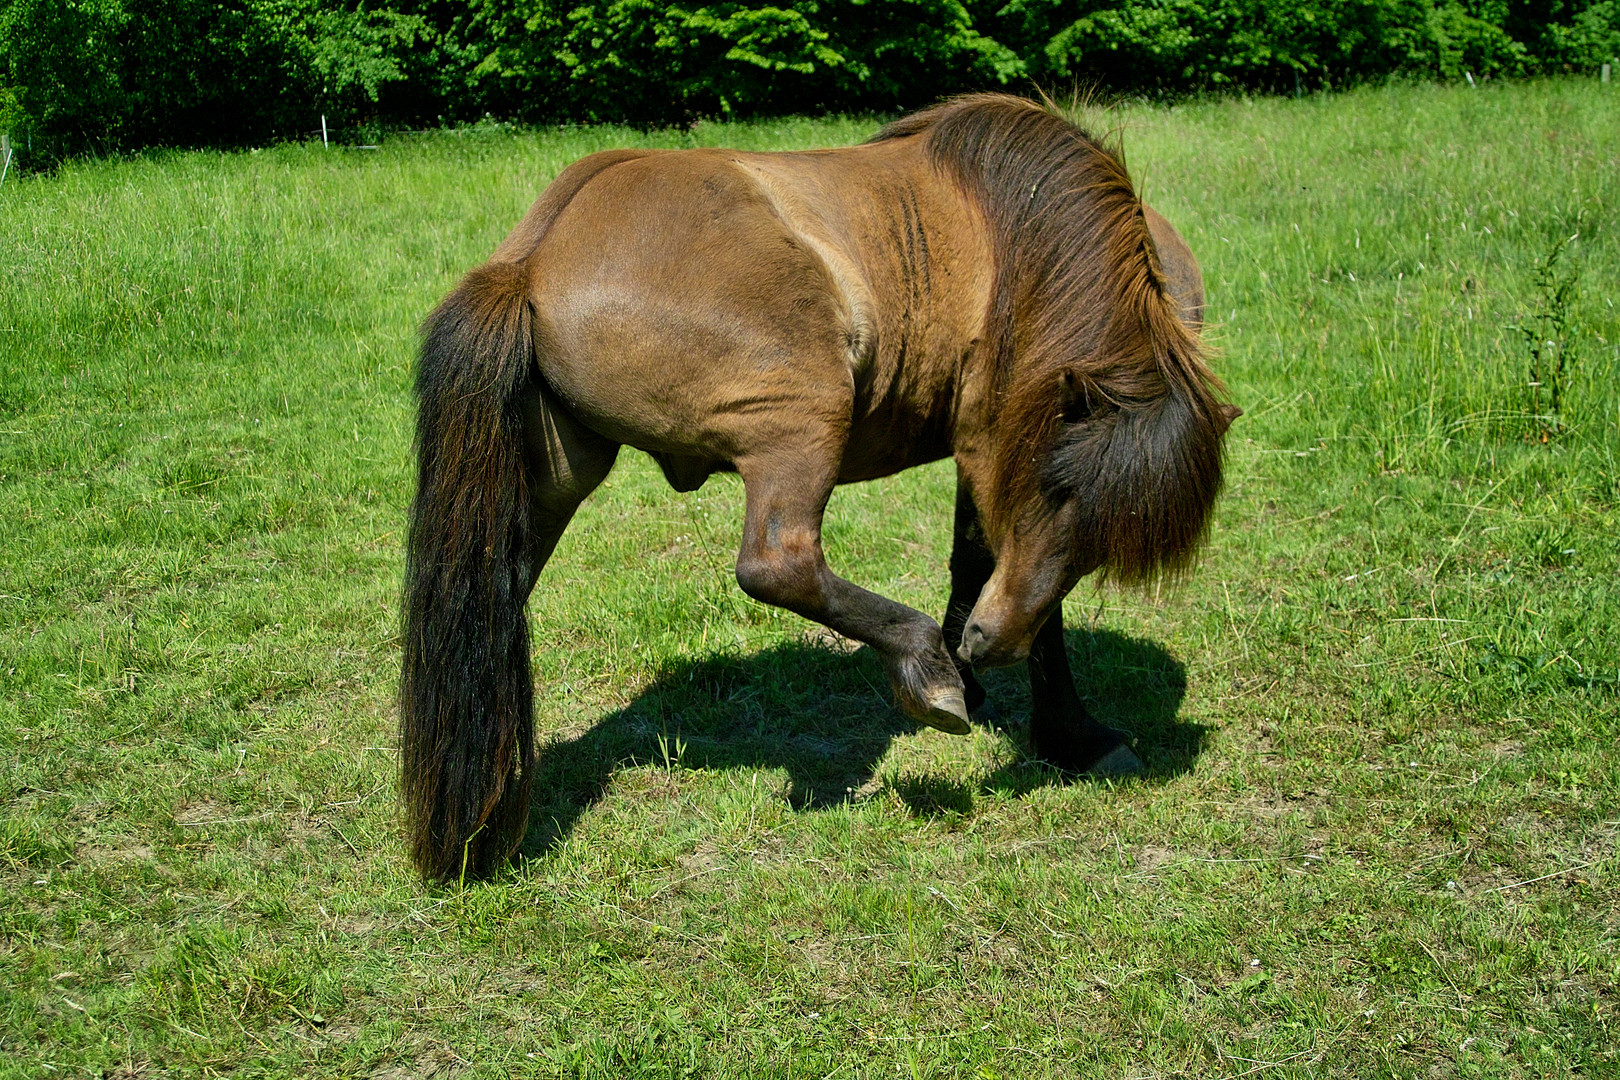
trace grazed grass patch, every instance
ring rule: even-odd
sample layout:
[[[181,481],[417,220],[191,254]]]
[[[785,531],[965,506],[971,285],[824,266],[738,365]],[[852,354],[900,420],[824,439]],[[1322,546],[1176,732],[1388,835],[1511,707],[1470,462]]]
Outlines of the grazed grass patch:
[[[1598,283],[1620,278],[1614,226],[1620,107],[1597,83],[1557,81],[1476,90],[1411,87],[1291,101],[1229,101],[1118,113],[1146,197],[1178,224],[1205,265],[1218,367],[1243,407],[1210,549],[1190,583],[1161,594],[1076,593],[1069,603],[1072,656],[1096,712],[1136,732],[1150,772],[1130,784],[1065,783],[1026,757],[1019,673],[993,674],[1004,726],[955,739],[916,730],[888,707],[876,661],[744,597],[730,580],[742,499],[733,477],[680,497],[633,454],[579,515],[531,604],[544,754],[525,862],[492,885],[437,893],[411,878],[393,810],[395,615],[408,480],[412,327],[567,161],[608,145],[710,143],[779,148],[851,142],[874,125],[851,121],[712,126],[648,136],[614,129],[400,138],[365,156],[304,146],[78,165],[0,191],[0,744],[0,1074],[636,1076],[1562,1076],[1616,1071],[1616,794],[1620,323]],[[952,474],[943,466],[837,492],[827,530],[831,559],[860,583],[937,612],[944,598]],[[1511,326],[1535,306],[1535,265],[1578,222],[1580,365],[1568,371],[1557,433],[1528,442],[1523,342]]]

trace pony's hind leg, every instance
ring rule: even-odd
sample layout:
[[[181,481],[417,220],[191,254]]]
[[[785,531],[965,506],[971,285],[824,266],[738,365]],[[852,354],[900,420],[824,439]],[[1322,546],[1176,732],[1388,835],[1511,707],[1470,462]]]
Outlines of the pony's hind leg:
[[[969,729],[963,688],[939,625],[923,613],[859,587],[833,573],[826,564],[821,543],[821,522],[836,477],[836,464],[802,445],[778,448],[768,459],[750,458],[737,463],[747,492],[744,534],[735,570],[739,584],[751,597],[793,611],[874,648],[883,657],[898,704],[912,717],[952,734],[965,734]]]
[[[531,379],[520,401],[528,480],[530,592],[581,502],[605,479],[615,461],[619,445],[582,425],[554,396],[539,378]]]

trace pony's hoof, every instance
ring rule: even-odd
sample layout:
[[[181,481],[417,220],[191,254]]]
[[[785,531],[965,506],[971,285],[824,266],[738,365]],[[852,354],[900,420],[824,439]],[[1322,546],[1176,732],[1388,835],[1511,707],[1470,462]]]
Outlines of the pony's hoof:
[[[920,719],[927,724],[950,734],[963,735],[969,732],[969,718],[964,696],[960,689],[949,689],[930,696],[927,709]]]
[[[1121,744],[1102,757],[1087,770],[1088,774],[1100,778],[1118,778],[1140,774],[1146,769],[1138,756],[1127,745]]]

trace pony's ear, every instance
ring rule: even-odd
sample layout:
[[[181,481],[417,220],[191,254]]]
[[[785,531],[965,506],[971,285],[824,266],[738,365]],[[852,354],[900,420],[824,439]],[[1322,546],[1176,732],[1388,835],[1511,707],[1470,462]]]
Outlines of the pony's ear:
[[[1235,420],[1243,414],[1243,410],[1239,407],[1229,403],[1222,403],[1218,408],[1221,416],[1220,427],[1220,433],[1224,434],[1231,424]]]
[[[1085,380],[1080,377],[1071,369],[1064,369],[1060,383],[1060,402],[1061,414],[1065,423],[1077,423],[1088,419],[1093,410],[1092,398]]]

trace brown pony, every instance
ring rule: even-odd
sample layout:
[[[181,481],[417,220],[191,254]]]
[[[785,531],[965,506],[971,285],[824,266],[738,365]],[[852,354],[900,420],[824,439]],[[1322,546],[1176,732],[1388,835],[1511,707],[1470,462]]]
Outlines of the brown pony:
[[[1075,690],[1062,640],[1060,600],[1089,572],[1132,583],[1186,567],[1202,535],[1221,481],[1221,436],[1236,413],[1200,356],[1201,276],[1182,239],[1136,196],[1120,156],[1052,111],[1013,96],[961,97],[889,125],[864,146],[806,153],[617,150],[593,155],[565,169],[486,264],[470,272],[427,320],[417,377],[419,480],[411,517],[403,617],[402,785],[414,860],[428,878],[487,874],[509,856],[524,834],[535,766],[525,601],[577,506],[606,477],[622,444],[649,452],[677,491],[695,490],[714,471],[737,471],[746,489],[746,517],[735,577],[750,596],[794,611],[875,649],[905,712],[944,731],[963,734],[985,695],[971,668],[1029,660],[1035,752],[1062,769],[1116,774],[1141,768],[1120,734],[1090,718]],[[943,623],[836,576],[824,562],[819,530],[834,485],[883,476],[950,455],[959,469],[950,598]]]

